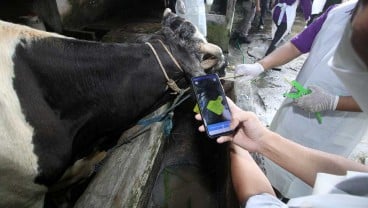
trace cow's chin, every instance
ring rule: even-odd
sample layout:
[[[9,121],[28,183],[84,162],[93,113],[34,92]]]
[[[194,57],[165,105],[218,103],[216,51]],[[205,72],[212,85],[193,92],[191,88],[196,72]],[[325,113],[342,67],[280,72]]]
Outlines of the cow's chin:
[[[225,61],[220,60],[213,56],[210,56],[206,58],[200,63],[202,69],[204,69],[205,74],[216,73],[221,77],[225,76],[225,69],[227,66],[227,62]]]

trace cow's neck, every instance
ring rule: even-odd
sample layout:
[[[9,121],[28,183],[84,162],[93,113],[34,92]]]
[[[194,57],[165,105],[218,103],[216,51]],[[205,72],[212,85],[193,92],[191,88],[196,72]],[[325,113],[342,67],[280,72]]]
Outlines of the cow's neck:
[[[71,137],[75,138],[74,142],[88,143],[85,140],[91,140],[90,142],[99,142],[96,138],[108,135],[116,137],[124,130],[131,126],[140,118],[149,112],[154,105],[160,106],[157,102],[167,95],[166,79],[153,56],[151,50],[143,44],[128,45],[116,44],[89,43],[72,40],[50,38],[49,40],[39,41],[33,44],[30,50],[22,48],[18,49],[19,54],[26,53],[27,60],[32,72],[23,72],[25,76],[33,76],[42,92],[44,100],[54,112],[64,123]],[[178,69],[166,68],[170,76],[174,76],[172,72],[179,73]],[[51,47],[54,45],[60,48]]]

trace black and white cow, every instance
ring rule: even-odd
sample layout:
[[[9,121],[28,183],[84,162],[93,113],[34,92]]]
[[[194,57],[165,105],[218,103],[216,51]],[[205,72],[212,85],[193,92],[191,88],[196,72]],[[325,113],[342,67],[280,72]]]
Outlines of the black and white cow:
[[[139,119],[173,98],[172,91],[166,84],[166,79],[151,48],[146,44],[101,43],[78,40],[51,33],[36,30],[23,26],[0,21],[0,207],[43,207],[45,194],[51,186],[55,186],[66,171],[75,163],[97,151],[115,144],[122,132],[135,124]],[[216,68],[221,68],[225,64],[221,48],[207,42],[192,24],[178,17],[167,9],[164,13],[161,30],[149,40],[159,56],[168,77],[176,81],[181,88],[189,87],[186,78],[205,73],[201,68],[201,60],[205,52],[217,56]],[[178,62],[183,71],[178,68],[160,43],[156,39],[160,39],[169,49]]]

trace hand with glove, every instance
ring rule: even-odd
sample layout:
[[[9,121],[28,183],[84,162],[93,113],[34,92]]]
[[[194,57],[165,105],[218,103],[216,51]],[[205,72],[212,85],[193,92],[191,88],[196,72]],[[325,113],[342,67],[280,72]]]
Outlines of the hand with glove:
[[[235,70],[235,74],[238,75],[244,75],[245,78],[249,79],[253,79],[260,75],[261,73],[265,71],[264,67],[259,63],[255,63],[253,64],[241,64],[236,66]]]
[[[294,100],[294,104],[299,107],[306,111],[313,112],[313,113],[331,110],[333,111],[336,110],[337,105],[339,100],[339,96],[334,95],[330,94],[321,88],[317,86],[310,86],[311,93]]]
[[[186,13],[186,9],[185,4],[183,0],[177,0],[176,2],[175,9],[177,13],[184,14]]]

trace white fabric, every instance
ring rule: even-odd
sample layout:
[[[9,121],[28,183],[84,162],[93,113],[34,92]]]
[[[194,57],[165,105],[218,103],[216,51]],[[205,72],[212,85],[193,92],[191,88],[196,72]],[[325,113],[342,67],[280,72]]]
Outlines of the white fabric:
[[[336,208],[343,207],[366,208],[368,204],[368,173],[348,171],[346,175],[341,176],[324,173],[318,173],[312,195],[294,198],[290,199],[286,205],[274,196],[266,193],[255,195],[249,198],[244,208],[321,208]]]
[[[180,11],[180,8],[183,7],[180,2],[182,1],[184,4],[185,9],[185,13],[177,12],[177,15],[182,17],[194,24],[204,36],[207,36],[207,28],[206,19],[205,4],[203,0],[182,0],[178,0],[175,5],[176,11]]]
[[[213,4],[213,0],[207,0],[205,1],[206,5],[208,5],[209,6]]]
[[[323,123],[319,124],[313,113],[308,113],[297,107],[291,104],[292,99],[286,99],[276,114],[271,124],[270,129],[289,139],[308,147],[340,155],[347,157],[358,143],[367,130],[368,124],[367,116],[363,113],[355,112],[331,111],[321,112]],[[334,8],[329,14],[319,33],[315,39],[310,54],[303,66],[297,77],[297,81],[306,87],[313,85],[318,85],[331,94],[346,96],[351,95],[327,64],[329,59],[332,57],[343,33],[345,24],[349,21],[350,16],[350,12],[354,7],[357,1],[350,1]],[[285,196],[289,198],[310,194],[312,189],[294,176],[265,158],[265,167],[268,177],[273,185]],[[299,165],[303,168],[303,163]]]
[[[265,193],[253,196],[249,198],[245,207],[246,208],[319,208],[338,208],[342,207],[345,208],[349,207],[356,208],[366,208],[368,204],[368,173],[350,171],[349,170],[345,176],[322,173],[318,173],[313,191],[311,195],[294,198],[290,199],[286,205],[272,195]]]
[[[316,14],[320,14],[323,10],[325,3],[326,5],[326,0],[314,0],[312,6],[311,14],[313,15]]]
[[[273,8],[275,9],[276,7],[280,7],[281,10],[280,15],[278,21],[278,26],[281,22],[279,21],[281,21],[284,15],[286,15],[287,24],[287,28],[285,32],[280,39],[281,40],[288,34],[291,32],[291,29],[294,23],[296,15],[296,10],[299,3],[299,0],[296,0],[292,5],[288,5],[285,3],[279,3]],[[272,21],[272,38],[274,38],[277,28],[276,24]],[[284,10],[286,12],[281,12]],[[279,42],[275,44],[277,45]]]
[[[278,7],[280,8],[280,12],[277,23],[278,27],[280,25],[285,14],[287,6],[289,6],[285,3],[279,3],[274,7]]]
[[[264,194],[255,195],[249,198],[246,204],[245,208],[285,208],[289,207],[274,196],[266,193],[262,193]]]
[[[365,173],[349,171],[346,176],[339,176],[323,173],[318,173],[317,176],[315,186],[312,195],[290,199],[287,205],[294,208],[304,207],[323,208],[347,207],[362,208],[366,208],[368,204],[368,173]],[[350,192],[355,191],[360,194],[354,194]],[[348,193],[346,189],[350,190]]]
[[[184,1],[182,0],[177,0],[176,3],[175,7],[176,13],[179,15],[183,15],[181,16],[185,15],[186,11],[186,7]]]
[[[349,22],[345,31],[344,35],[336,52],[333,58],[329,64],[333,70],[337,75],[344,83],[346,87],[351,91],[354,98],[358,103],[362,110],[367,114],[368,112],[368,98],[366,90],[367,83],[368,77],[368,70],[364,63],[355,52],[350,43],[351,35],[351,23]]]

